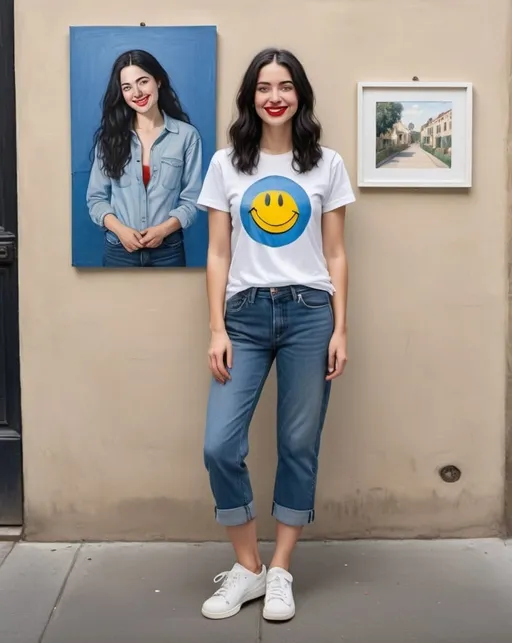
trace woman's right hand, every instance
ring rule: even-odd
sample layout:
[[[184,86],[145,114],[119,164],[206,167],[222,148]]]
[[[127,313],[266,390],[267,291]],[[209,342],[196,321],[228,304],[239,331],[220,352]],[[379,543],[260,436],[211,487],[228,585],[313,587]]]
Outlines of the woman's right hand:
[[[226,331],[213,331],[211,335],[210,345],[208,353],[209,359],[209,367],[216,381],[222,384],[231,379],[230,374],[227,369],[232,369],[232,344]]]
[[[117,235],[123,246],[130,253],[135,251],[135,250],[144,248],[142,241],[142,235],[136,230],[123,224],[119,228],[115,230],[115,234]]]

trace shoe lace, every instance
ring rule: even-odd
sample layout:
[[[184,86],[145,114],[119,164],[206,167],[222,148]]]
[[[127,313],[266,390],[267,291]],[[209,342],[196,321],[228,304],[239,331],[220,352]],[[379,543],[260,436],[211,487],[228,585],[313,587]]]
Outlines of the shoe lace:
[[[214,596],[221,596],[226,598],[228,592],[231,588],[235,586],[238,580],[239,574],[238,572],[234,572],[230,570],[221,573],[214,577],[214,583],[222,582],[221,586],[214,594]]]
[[[267,587],[266,594],[267,600],[280,600],[289,605],[289,599],[288,590],[289,584],[288,580],[281,575],[277,575],[268,582]]]

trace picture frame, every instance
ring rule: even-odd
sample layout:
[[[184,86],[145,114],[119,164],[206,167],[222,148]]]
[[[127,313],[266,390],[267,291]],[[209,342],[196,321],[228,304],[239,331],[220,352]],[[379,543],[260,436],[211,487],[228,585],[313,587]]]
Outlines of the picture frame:
[[[362,82],[358,82],[358,162],[357,183],[360,188],[470,188],[472,184],[472,139],[473,85],[468,82]]]
[[[192,206],[217,147],[216,130],[217,76],[217,29],[216,25],[107,26],[69,26],[69,95],[71,119],[70,137],[71,157],[71,261],[74,268],[169,268],[173,270],[206,267],[208,240],[208,219],[200,209]],[[169,111],[172,94],[181,107],[173,107],[175,118],[166,113],[160,136],[153,147],[160,143],[160,151],[152,157],[156,160],[143,168],[143,160],[130,153],[131,169],[128,163],[121,178],[107,179],[97,170],[91,182],[95,133],[103,119],[110,123],[122,122],[125,104],[131,94],[122,92],[120,73],[114,73],[115,59],[131,61],[133,55],[139,56],[139,62],[134,64],[141,72],[139,87],[144,88],[151,74],[147,65],[149,59],[159,74],[158,98],[162,95]],[[169,213],[189,214],[191,221],[156,245],[129,252],[125,250],[116,234],[102,225],[101,214],[106,210],[117,215],[122,222],[140,233],[167,220]],[[201,145],[188,148],[195,150],[194,154],[184,151],[192,137],[189,125],[196,129]],[[108,115],[103,112],[105,96],[109,97]],[[140,68],[140,54],[146,61],[146,68]],[[147,185],[143,173],[145,169],[149,174]],[[133,131],[134,123],[122,126]],[[93,222],[94,207],[99,214]],[[121,64],[123,70],[131,64]]]

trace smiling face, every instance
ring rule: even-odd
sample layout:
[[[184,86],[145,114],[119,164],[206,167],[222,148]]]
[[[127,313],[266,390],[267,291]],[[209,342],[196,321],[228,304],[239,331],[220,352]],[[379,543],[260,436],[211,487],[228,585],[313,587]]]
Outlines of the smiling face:
[[[272,126],[280,126],[290,121],[298,108],[298,98],[290,72],[285,66],[273,62],[262,67],[258,76],[255,95],[255,108],[258,115],[265,124]]]
[[[240,218],[243,226],[250,238],[258,244],[274,248],[283,247],[298,240],[306,229],[311,218],[312,209],[310,198],[303,188],[293,180],[278,174],[271,174],[250,184],[243,194],[240,204]]]
[[[287,232],[292,229],[297,222],[299,217],[298,207],[293,197],[286,192],[275,190],[271,190],[262,192],[255,197],[252,203],[252,207],[249,212],[257,226],[266,232],[273,234],[279,234]]]
[[[158,105],[158,91],[160,84],[149,74],[139,67],[134,65],[130,65],[122,69],[120,75],[120,83],[123,96],[128,105],[139,114],[146,114]]]

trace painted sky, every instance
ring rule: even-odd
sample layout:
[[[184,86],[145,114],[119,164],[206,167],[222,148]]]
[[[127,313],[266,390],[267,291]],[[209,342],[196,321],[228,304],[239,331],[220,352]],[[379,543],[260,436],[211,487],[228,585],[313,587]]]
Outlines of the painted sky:
[[[401,104],[405,107],[402,116],[402,121],[406,127],[412,122],[415,125],[414,130],[418,132],[421,130],[421,126],[427,122],[429,118],[434,118],[444,111],[446,111],[452,107],[451,101],[435,102],[423,102],[401,101]]]

